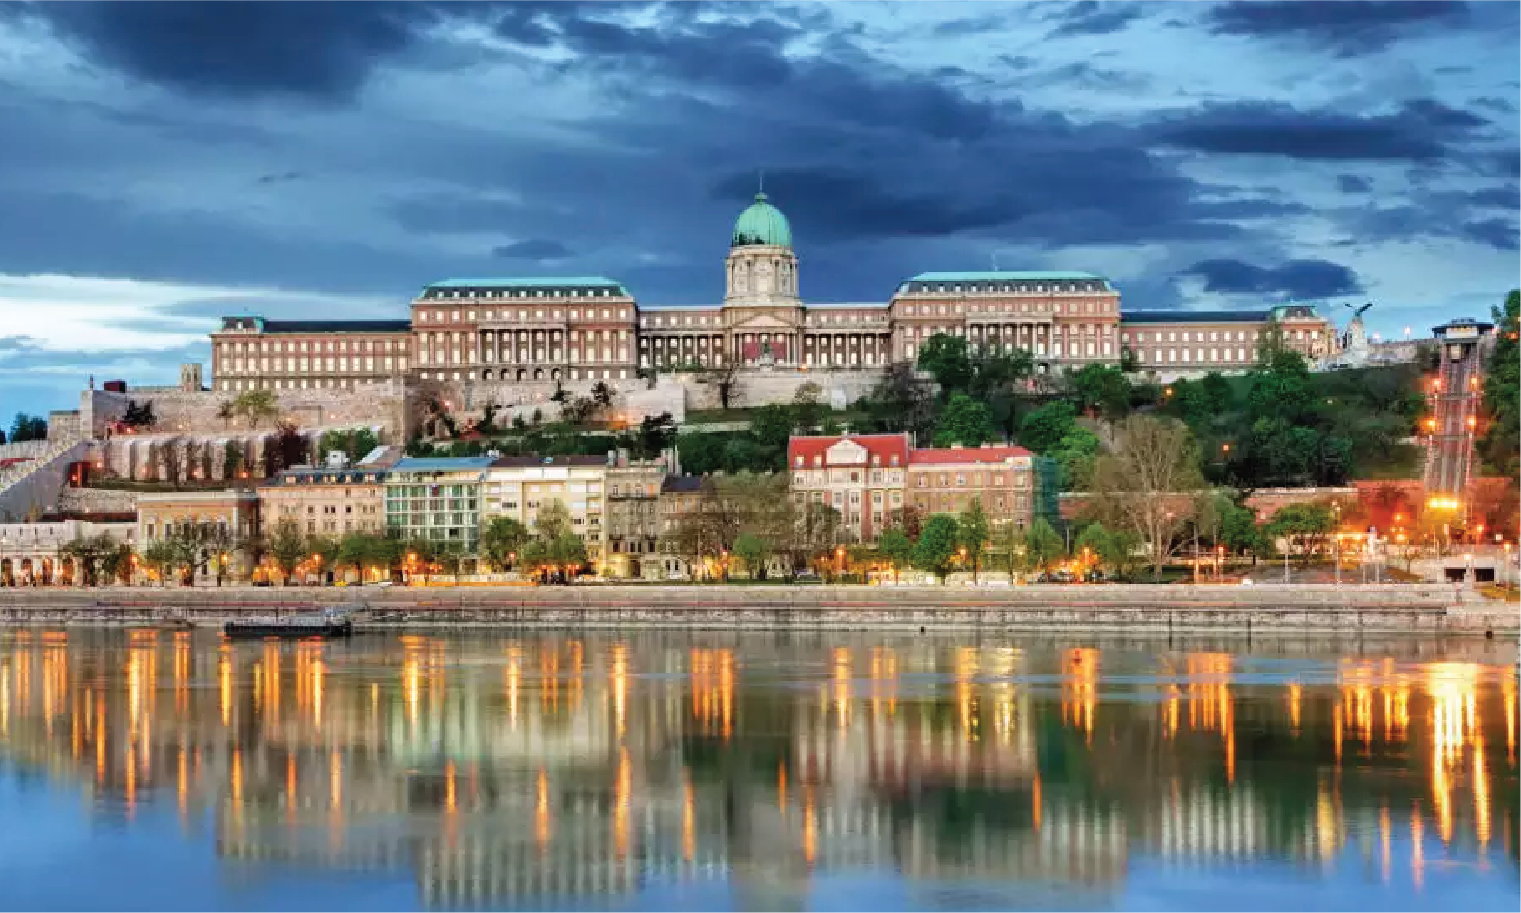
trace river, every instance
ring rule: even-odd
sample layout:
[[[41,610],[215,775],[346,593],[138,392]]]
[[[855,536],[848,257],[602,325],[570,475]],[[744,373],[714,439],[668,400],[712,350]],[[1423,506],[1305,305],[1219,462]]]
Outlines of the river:
[[[876,909],[1516,909],[1519,894],[1516,646],[1507,643],[1216,639],[1176,640],[839,634],[533,633],[372,634],[332,643],[225,643],[213,635],[168,630],[0,630],[0,909]]]

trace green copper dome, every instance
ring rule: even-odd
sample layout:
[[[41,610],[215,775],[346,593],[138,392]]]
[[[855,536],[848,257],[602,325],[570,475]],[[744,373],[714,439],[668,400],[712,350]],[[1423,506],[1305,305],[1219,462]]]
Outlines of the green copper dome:
[[[754,202],[742,212],[736,221],[732,236],[731,247],[762,245],[792,246],[792,238],[788,221],[781,211],[769,203],[766,193],[756,193]]]

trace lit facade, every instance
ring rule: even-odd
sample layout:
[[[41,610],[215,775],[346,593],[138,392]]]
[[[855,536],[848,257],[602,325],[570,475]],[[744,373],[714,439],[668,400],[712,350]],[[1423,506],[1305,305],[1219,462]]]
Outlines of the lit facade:
[[[385,488],[386,470],[359,467],[344,469],[292,469],[283,471],[258,489],[261,516],[270,527],[287,520],[294,521],[305,534],[338,537],[351,532],[381,534],[386,527]]]
[[[476,554],[481,526],[482,491],[487,472],[493,461],[488,457],[473,458],[405,458],[397,462],[384,481],[386,516],[386,529],[396,532],[403,541],[420,540],[449,543],[468,555]]]
[[[1025,448],[1016,446],[985,445],[977,448],[928,448],[911,450],[906,483],[906,499],[921,516],[943,513],[959,514],[975,499],[979,501],[993,528],[1013,523],[1017,528],[1028,528],[1037,513],[1037,486],[1039,478],[1035,470],[1037,457]]]
[[[903,508],[905,475],[911,457],[908,434],[882,434],[845,437],[794,437],[789,441],[788,464],[792,499],[799,507],[811,503],[825,504],[839,512],[843,539],[860,542],[872,542],[891,522],[892,515]]]
[[[1254,339],[1273,319],[1283,323],[1289,344],[1312,358],[1332,354],[1336,346],[1335,328],[1309,306],[1295,305],[1260,311],[1206,312],[1122,312],[1120,292],[1103,276],[1081,271],[924,272],[901,283],[886,302],[806,304],[801,296],[800,272],[789,223],[762,193],[737,219],[724,264],[725,286],[722,302],[703,306],[642,306],[622,283],[603,276],[453,278],[429,285],[412,301],[410,320],[348,321],[273,321],[254,316],[227,317],[212,336],[214,388],[228,393],[249,389],[352,389],[358,384],[397,378],[453,383],[633,380],[641,371],[736,367],[793,370],[876,370],[895,362],[912,362],[927,340],[938,333],[966,338],[976,350],[1029,351],[1041,373],[1093,363],[1117,363],[1128,346],[1146,369],[1169,375],[1243,369],[1253,363]]]

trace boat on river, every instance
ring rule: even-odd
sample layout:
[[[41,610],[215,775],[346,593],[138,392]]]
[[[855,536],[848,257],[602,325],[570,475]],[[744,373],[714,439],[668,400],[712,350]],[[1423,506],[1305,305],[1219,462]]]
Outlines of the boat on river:
[[[325,608],[317,612],[298,613],[242,619],[226,622],[223,627],[223,634],[231,639],[296,638],[348,638],[353,632],[353,607]]]

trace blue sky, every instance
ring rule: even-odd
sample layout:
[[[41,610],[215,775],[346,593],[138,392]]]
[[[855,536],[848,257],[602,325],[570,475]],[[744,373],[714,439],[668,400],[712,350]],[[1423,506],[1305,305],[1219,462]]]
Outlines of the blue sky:
[[[807,300],[882,301],[913,272],[987,267],[1087,269],[1113,278],[1127,308],[1228,307],[1307,299],[1344,322],[1343,303],[1376,302],[1369,323],[1388,337],[1460,315],[1483,315],[1517,280],[1519,6],[1508,2],[1258,2],[1244,3],[330,3],[0,4],[0,415],[72,406],[87,377],[171,382],[181,360],[207,359],[205,336],[220,314],[250,310],[274,317],[402,316],[418,287],[449,275],[604,274],[625,282],[643,303],[716,302],[729,227],[765,170],[767,191],[792,220]]]

